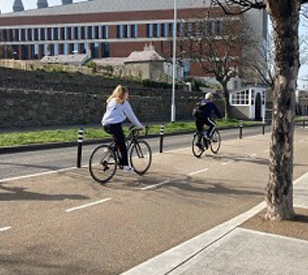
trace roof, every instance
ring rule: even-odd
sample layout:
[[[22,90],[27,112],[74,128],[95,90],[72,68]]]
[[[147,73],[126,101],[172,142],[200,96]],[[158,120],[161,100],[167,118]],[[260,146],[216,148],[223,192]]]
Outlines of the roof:
[[[96,0],[92,1],[87,1],[75,3],[67,5],[62,5],[39,9],[35,9],[12,13],[5,13],[0,15],[0,18],[5,17],[30,16],[44,16],[55,15],[95,13],[118,12],[126,12],[131,11],[146,10],[150,11],[155,10],[172,10],[174,7],[174,0],[115,0]],[[178,2],[178,9],[187,9],[192,8],[208,7],[210,3],[210,0],[182,0]]]
[[[41,59],[42,64],[43,63],[52,64],[65,64],[78,65],[82,65],[88,61],[89,60],[89,56],[86,54],[76,54],[74,55],[66,55],[50,56],[46,56]]]
[[[124,61],[125,63],[136,62],[156,61],[170,61],[170,58],[166,57],[154,50],[147,50],[143,51],[135,51],[130,54],[128,58]]]

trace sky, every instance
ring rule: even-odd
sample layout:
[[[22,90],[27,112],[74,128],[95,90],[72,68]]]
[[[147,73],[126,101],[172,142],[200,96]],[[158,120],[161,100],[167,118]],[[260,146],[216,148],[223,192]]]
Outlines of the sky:
[[[302,65],[300,69],[298,83],[299,88],[303,90],[303,88],[308,90],[308,81],[303,81],[300,79],[304,76],[308,76],[308,64],[306,65]],[[0,9],[2,13],[4,13],[11,12],[14,1],[15,0],[0,0]],[[25,9],[35,9],[37,6],[37,0],[25,0],[21,1],[23,2]],[[305,27],[302,23],[300,26],[299,33],[300,36],[307,36],[308,34],[308,24],[307,22]],[[47,0],[49,5],[49,6],[60,5],[61,5],[62,1],[60,0]],[[74,3],[80,2],[84,2],[86,0],[73,0]]]

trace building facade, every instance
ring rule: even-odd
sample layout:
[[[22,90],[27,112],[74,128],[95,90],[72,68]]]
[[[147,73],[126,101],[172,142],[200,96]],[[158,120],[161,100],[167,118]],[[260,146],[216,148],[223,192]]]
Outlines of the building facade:
[[[9,13],[0,15],[0,45],[6,49],[3,53],[13,52],[13,58],[21,60],[39,60],[45,56],[66,55],[77,53],[82,54],[90,50],[92,58],[127,57],[132,51],[141,51],[145,44],[153,43],[156,50],[165,54],[171,56],[173,44],[172,40],[173,32],[173,0],[119,0],[115,1],[97,0],[44,8]],[[200,24],[200,15],[203,11],[206,16],[211,0],[183,0],[178,2],[178,10],[177,33],[178,37],[183,36],[185,32],[193,33],[198,31]],[[265,12],[254,10],[242,16],[238,16],[233,20],[244,20],[255,29],[256,34],[266,39],[267,25]],[[211,18],[202,20],[203,29],[210,35],[219,36],[222,31],[224,15],[220,8],[211,8]],[[195,64],[190,64],[189,60],[185,64],[185,71],[193,75],[201,75],[200,67]],[[9,56],[2,56],[3,59]]]

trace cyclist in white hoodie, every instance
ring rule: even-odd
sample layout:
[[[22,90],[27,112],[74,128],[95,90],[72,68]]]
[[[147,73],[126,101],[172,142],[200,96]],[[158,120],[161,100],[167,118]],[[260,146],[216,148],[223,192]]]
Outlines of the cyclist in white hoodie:
[[[119,85],[115,89],[112,94],[107,100],[107,104],[106,111],[101,121],[105,131],[113,136],[117,145],[118,145],[121,153],[121,157],[120,164],[122,167],[123,171],[129,172],[134,170],[128,165],[127,147],[126,149],[125,136],[122,128],[122,124],[127,118],[139,129],[144,128],[134,113],[131,106],[127,100],[129,96],[129,92],[127,88],[123,86]]]

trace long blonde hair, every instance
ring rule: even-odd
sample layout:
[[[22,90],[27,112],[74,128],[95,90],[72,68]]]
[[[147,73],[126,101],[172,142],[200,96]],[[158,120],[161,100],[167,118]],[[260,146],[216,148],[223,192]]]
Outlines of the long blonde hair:
[[[107,99],[107,103],[108,103],[113,99],[115,98],[116,102],[122,104],[124,103],[125,99],[125,94],[129,92],[129,90],[124,86],[118,85],[114,90],[111,96]]]

